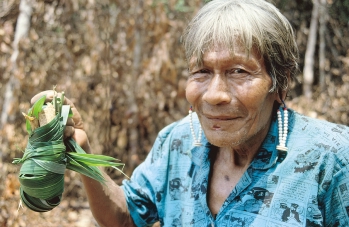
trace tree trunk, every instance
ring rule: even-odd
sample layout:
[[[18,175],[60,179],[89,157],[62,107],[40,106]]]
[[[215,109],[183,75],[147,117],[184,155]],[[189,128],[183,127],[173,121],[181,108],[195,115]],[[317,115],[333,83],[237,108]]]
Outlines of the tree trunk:
[[[320,91],[324,91],[325,89],[326,82],[325,77],[326,77],[325,70],[325,60],[326,60],[325,56],[325,52],[326,44],[325,40],[326,20],[327,15],[326,8],[326,0],[320,0],[319,19],[319,39],[320,43],[319,48],[319,83]]]
[[[307,47],[305,55],[304,69],[303,72],[304,76],[303,81],[303,94],[309,99],[313,98],[312,97],[312,87],[314,79],[314,72],[313,68],[314,64],[314,55],[316,43],[317,35],[318,14],[319,10],[319,0],[313,0],[313,4],[312,17],[310,25],[309,33],[308,38]]]
[[[133,53],[132,76],[131,84],[130,82],[129,86],[130,90],[128,97],[128,103],[132,114],[131,115],[129,123],[129,157],[127,170],[132,170],[138,165],[140,161],[138,155],[138,150],[140,149],[139,144],[139,133],[138,129],[139,123],[139,112],[136,95],[137,93],[137,83],[142,56],[142,26],[142,10],[143,2],[142,0],[138,0],[137,8],[136,6],[135,11],[136,19],[135,32],[134,37],[135,41]],[[125,173],[131,174],[131,172],[127,172]]]
[[[30,0],[21,0],[19,8],[20,12],[17,21],[16,27],[13,44],[13,52],[11,56],[11,62],[12,66],[11,73],[12,74],[9,80],[6,85],[3,105],[0,124],[0,129],[3,129],[4,125],[9,121],[13,121],[10,115],[14,107],[13,106],[16,100],[15,97],[14,92],[19,86],[19,82],[16,76],[15,77],[15,73],[17,66],[16,62],[19,53],[19,49],[18,45],[20,40],[24,37],[28,35],[28,33],[30,26],[30,21],[32,12],[32,8]]]

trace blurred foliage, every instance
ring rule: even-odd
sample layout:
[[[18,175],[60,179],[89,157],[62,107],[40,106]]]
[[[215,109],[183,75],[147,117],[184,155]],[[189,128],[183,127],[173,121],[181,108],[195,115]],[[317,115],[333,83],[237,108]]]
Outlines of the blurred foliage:
[[[329,10],[329,16],[333,19],[337,21],[340,25],[349,29],[349,0],[330,0],[330,4],[331,2],[328,12]]]
[[[9,59],[12,49],[11,45],[18,13],[11,16],[2,17],[0,34],[1,50],[0,64],[1,80],[0,92],[4,93],[4,88],[10,77],[16,77],[20,82],[20,90],[14,92],[19,101],[13,108],[12,114],[16,116],[14,122],[10,122],[3,130],[3,140],[7,140],[6,147],[2,147],[2,157],[6,161],[18,156],[25,145],[26,138],[21,111],[26,111],[31,97],[41,90],[51,89],[53,85],[57,85],[57,90],[62,90],[74,101],[83,115],[94,152],[112,155],[122,160],[133,160],[128,173],[145,158],[159,130],[166,125],[186,115],[189,106],[185,99],[185,83],[188,72],[183,50],[180,43],[181,34],[187,22],[198,9],[204,4],[204,0],[187,1],[183,0],[111,1],[53,1],[33,1],[33,14],[28,38],[21,40],[17,71],[11,71]],[[344,25],[339,12],[335,18],[331,12],[339,11],[345,14],[349,0],[329,2],[328,7],[330,16],[328,21],[327,70],[329,87],[342,85],[347,75],[346,69],[348,42],[344,37],[349,37],[348,30]],[[311,1],[303,0],[292,1],[276,0],[274,2],[291,22],[295,29],[300,50],[300,69],[302,67],[312,6]],[[290,94],[293,98],[301,97],[298,84]],[[345,117],[334,118],[332,114],[329,119],[346,124]],[[18,7],[19,1],[12,2]],[[302,80],[301,72],[298,79]]]
[[[53,85],[57,85],[57,91],[65,91],[67,97],[73,100],[83,117],[88,135],[94,152],[113,156],[126,163],[125,172],[130,174],[135,166],[142,162],[150,150],[158,132],[166,125],[181,118],[187,114],[189,106],[185,98],[185,85],[188,74],[183,49],[180,42],[181,35],[188,21],[207,0],[136,0],[132,1],[114,0],[87,1],[83,0],[58,0],[32,1],[33,13],[28,37],[20,41],[20,52],[17,62],[17,70],[13,71],[11,65],[12,44],[18,13],[19,0],[2,0],[0,9],[0,93],[2,98],[10,77],[15,77],[20,83],[19,89],[13,91],[17,101],[12,104],[10,113],[14,120],[8,122],[0,132],[0,163],[10,163],[14,157],[20,157],[28,139],[25,129],[25,121],[21,114],[29,109],[31,97],[42,90],[52,89]],[[348,26],[349,0],[328,0],[328,18],[326,36],[326,77],[327,91],[319,92],[316,80],[314,86],[314,100],[307,100],[302,97],[300,84],[295,84],[287,104],[301,113],[343,124],[349,125],[348,91],[349,87],[349,31]],[[275,0],[273,1],[291,22],[295,32],[300,51],[300,69],[302,69],[312,8],[311,0],[299,0],[293,1]],[[82,198],[83,194],[80,182],[73,173],[67,173],[66,183],[68,184],[65,196]],[[109,174],[117,183],[121,183],[122,176],[108,169]],[[7,173],[16,173],[17,168],[7,168]],[[301,70],[298,76],[299,83],[303,81]],[[0,99],[0,111],[2,111],[3,99]],[[318,70],[318,59],[314,68]]]
[[[11,16],[1,18],[1,52],[0,63],[1,81],[0,92],[4,92],[5,85],[12,75],[20,81],[20,90],[14,92],[19,101],[11,113],[16,116],[14,122],[10,122],[3,130],[3,135],[8,142],[6,147],[1,148],[3,159],[7,161],[18,155],[25,145],[26,137],[20,112],[28,109],[30,97],[42,90],[51,89],[53,85],[57,85],[57,90],[62,90],[73,100],[81,111],[95,152],[113,155],[122,160],[133,160],[128,173],[145,158],[159,130],[166,125],[186,115],[188,107],[184,91],[187,74],[187,67],[180,41],[181,34],[187,22],[198,9],[204,4],[204,0],[187,1],[183,0],[111,1],[55,1],[32,1],[33,9],[29,37],[21,41],[17,71],[11,71],[9,59],[12,49],[11,45],[18,13]],[[327,63],[328,83],[343,85],[343,79],[347,76],[346,65],[348,42],[344,37],[349,37],[348,30],[343,25],[341,13],[336,13],[337,17],[332,16],[334,11],[346,12],[348,0],[343,1],[334,1],[328,5],[329,13],[328,28]],[[291,22],[295,29],[300,50],[300,69],[302,67],[312,6],[311,1],[303,0],[292,1],[276,0],[274,2]],[[295,98],[300,96],[299,83],[289,95]],[[333,119],[340,123],[348,124],[340,118]],[[136,152],[130,153],[130,148],[137,148]],[[19,1],[12,2],[18,7]],[[302,81],[301,72],[298,79]]]

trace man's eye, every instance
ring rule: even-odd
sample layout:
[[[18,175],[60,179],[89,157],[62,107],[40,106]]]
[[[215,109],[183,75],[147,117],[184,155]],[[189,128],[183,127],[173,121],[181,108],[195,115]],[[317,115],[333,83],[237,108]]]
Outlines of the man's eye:
[[[206,69],[200,69],[202,70],[198,70],[196,73],[202,74],[206,74],[210,73],[210,71]]]
[[[239,68],[235,68],[237,69],[233,69],[229,71],[229,73],[234,74],[248,73],[244,70]]]
[[[198,70],[191,72],[191,75],[196,77],[200,77],[205,76],[209,74],[210,74],[210,70],[206,69],[201,69],[199,70]]]
[[[202,69],[198,70],[191,72],[190,78],[195,80],[201,82],[207,79],[210,75],[211,71],[207,69]]]

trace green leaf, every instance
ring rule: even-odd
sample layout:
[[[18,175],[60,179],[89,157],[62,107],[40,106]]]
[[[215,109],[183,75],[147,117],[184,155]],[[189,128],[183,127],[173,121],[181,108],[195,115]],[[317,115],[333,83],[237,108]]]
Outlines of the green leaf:
[[[46,99],[46,95],[43,96],[35,102],[33,106],[30,111],[29,116],[32,116],[38,119],[39,114],[41,111]]]
[[[73,113],[71,109],[70,109],[68,118],[69,116],[70,118],[73,117]]]
[[[32,131],[31,126],[29,120],[26,120],[26,129],[29,135],[30,135]]]
[[[98,168],[94,166],[89,166],[73,158],[68,154],[67,156],[68,160],[67,168],[69,169],[85,175],[102,183],[106,182],[102,174]]]
[[[69,154],[73,159],[79,161],[77,162],[83,163],[89,166],[103,166],[107,167],[116,166],[121,166],[124,164],[116,163],[118,160],[108,156],[91,154],[85,154],[73,153],[69,153]]]
[[[103,174],[97,166],[104,166],[113,168],[123,173],[119,166],[125,166],[117,161],[120,161],[110,156],[88,154],[71,138],[63,141],[63,134],[65,125],[68,118],[72,116],[72,112],[69,105],[63,105],[64,95],[59,98],[55,97],[54,105],[59,108],[58,113],[52,121],[45,125],[32,130],[29,120],[26,120],[26,128],[30,136],[22,158],[14,158],[13,163],[18,164],[22,164],[19,175],[21,198],[24,204],[32,210],[39,212],[44,212],[52,209],[60,203],[64,187],[64,171],[68,169],[78,172],[98,181],[105,185],[105,179]],[[46,96],[42,96],[27,113],[31,117],[38,118],[39,114],[44,107]]]

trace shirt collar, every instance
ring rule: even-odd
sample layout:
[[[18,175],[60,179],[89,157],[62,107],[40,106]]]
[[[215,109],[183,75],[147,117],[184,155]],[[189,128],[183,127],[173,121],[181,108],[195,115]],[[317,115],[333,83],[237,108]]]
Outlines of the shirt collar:
[[[195,165],[200,166],[208,159],[208,155],[210,150],[211,145],[212,146],[207,140],[205,136],[203,136],[202,141],[203,146],[196,146],[192,145],[191,151],[191,155],[192,161]]]
[[[258,152],[251,164],[252,169],[268,169],[273,166],[276,162],[278,158],[278,152],[276,148],[278,141],[278,125],[277,118],[273,117],[269,130],[269,131],[263,142],[261,147],[260,147]]]
[[[278,162],[282,162],[285,158],[287,154],[287,152],[283,151],[278,151],[276,148],[277,144],[279,144],[278,134],[278,126],[277,115],[275,114],[272,119],[272,120],[269,131],[260,149],[259,150],[257,155],[251,164],[252,169],[258,169],[262,170],[264,169],[268,169],[275,165]],[[292,133],[292,129],[294,125],[294,111],[291,109],[287,109],[288,113],[288,129],[289,133],[288,134]],[[286,143],[287,145],[287,140]]]

